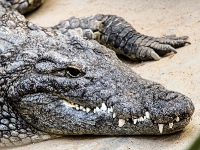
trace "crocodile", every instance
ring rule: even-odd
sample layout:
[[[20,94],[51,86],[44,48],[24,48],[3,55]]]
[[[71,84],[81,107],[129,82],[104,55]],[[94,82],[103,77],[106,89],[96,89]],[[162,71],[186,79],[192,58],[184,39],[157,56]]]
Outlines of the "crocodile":
[[[107,135],[157,135],[170,134],[184,129],[190,122],[194,109],[194,105],[188,97],[178,92],[167,90],[165,87],[158,83],[144,79],[137,74],[119,59],[116,54],[121,54],[133,60],[158,60],[167,53],[176,52],[176,48],[182,47],[189,43],[186,36],[178,37],[172,36],[157,38],[141,34],[134,29],[131,25],[122,18],[114,15],[107,15],[99,14],[88,17],[77,18],[73,17],[67,20],[61,21],[59,24],[52,27],[42,27],[27,20],[22,14],[28,12],[37,7],[41,4],[42,0],[0,0],[0,147],[6,147],[23,145],[42,141],[67,135],[80,135],[84,134]]]

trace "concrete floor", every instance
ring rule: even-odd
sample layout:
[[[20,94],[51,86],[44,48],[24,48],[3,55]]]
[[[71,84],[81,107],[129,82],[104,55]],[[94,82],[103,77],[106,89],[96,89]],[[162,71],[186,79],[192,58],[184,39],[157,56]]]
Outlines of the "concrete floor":
[[[108,14],[114,14],[124,18],[133,25],[136,30],[144,34],[155,36],[160,36],[172,34],[189,36],[189,40],[192,44],[179,49],[176,55],[173,54],[158,61],[136,63],[123,59],[131,68],[143,77],[160,83],[169,89],[183,93],[192,99],[196,108],[192,121],[183,131],[175,134],[162,136],[122,136],[118,137],[98,136],[70,136],[62,138],[29,145],[15,148],[10,148],[10,150],[33,150],[37,149],[60,150],[66,150],[70,149],[75,150],[126,150],[167,150],[171,149],[182,150],[186,149],[200,132],[200,98],[199,94],[200,88],[200,26],[200,0],[175,0],[177,1],[170,0],[166,1],[154,0],[125,0],[106,1],[98,0],[46,0],[43,6],[35,12],[26,17],[31,21],[37,23],[42,26],[51,26],[56,24],[61,20],[63,20],[73,16],[81,17],[99,13]]]

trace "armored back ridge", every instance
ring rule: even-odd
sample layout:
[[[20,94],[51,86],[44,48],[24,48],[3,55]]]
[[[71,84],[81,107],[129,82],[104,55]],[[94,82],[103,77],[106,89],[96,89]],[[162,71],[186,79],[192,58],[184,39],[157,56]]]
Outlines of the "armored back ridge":
[[[137,32],[131,25],[121,18],[111,15],[97,15],[85,18],[71,18],[60,23],[54,27],[44,28],[28,21],[18,12],[11,7],[25,11],[23,5],[16,6],[16,1],[9,1],[11,4],[4,0],[0,0],[0,90],[0,147],[28,144],[66,135],[96,134],[99,135],[156,135],[173,133],[181,130],[187,126],[194,111],[194,106],[191,100],[183,94],[165,89],[162,85],[148,80],[143,79],[129,68],[117,58],[115,52],[122,54],[134,60],[159,60],[160,57],[170,52],[176,52],[175,48],[183,46],[188,43],[185,37],[170,37],[156,38],[143,35]],[[32,5],[26,5],[28,12]],[[32,0],[30,4],[35,4]]]

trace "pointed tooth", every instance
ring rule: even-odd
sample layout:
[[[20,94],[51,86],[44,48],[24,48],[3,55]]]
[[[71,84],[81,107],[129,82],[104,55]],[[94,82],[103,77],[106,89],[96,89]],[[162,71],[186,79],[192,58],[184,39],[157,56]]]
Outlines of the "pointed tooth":
[[[145,115],[147,119],[150,119],[150,114],[147,110],[147,112],[145,112]]]
[[[79,107],[77,105],[76,110],[79,110]]]
[[[86,112],[88,113],[91,109],[90,108],[86,108]]]
[[[116,113],[113,113],[113,118],[115,118],[116,117]]]
[[[83,107],[83,111],[86,111],[85,107],[84,109]]]
[[[139,117],[140,122],[143,120],[141,119],[143,118]]]
[[[119,119],[119,120],[118,124],[119,122],[118,126],[121,127],[125,124],[125,120],[123,119]]]
[[[96,111],[97,113],[101,111],[100,110],[99,107],[96,107]]]
[[[113,112],[113,107],[111,105],[110,112]]]
[[[139,119],[133,119],[134,124],[136,124],[138,120]]]
[[[107,111],[107,105],[106,107],[105,103],[102,103],[101,111],[102,110],[103,111]]]
[[[139,120],[144,121],[144,118],[142,117],[139,118],[141,119]]]
[[[94,109],[93,112],[96,113],[96,109]]]
[[[83,110],[83,106],[78,107],[81,109],[79,110]]]
[[[158,124],[158,127],[161,134],[163,132],[163,128],[164,124]]]
[[[111,112],[109,107],[108,109],[108,113],[110,113]]]
[[[176,122],[179,122],[180,120],[180,118],[178,116],[175,118]]]
[[[141,118],[138,118],[138,122],[144,121],[143,117],[139,117]]]
[[[169,128],[172,128],[173,126],[173,122],[171,123],[169,123]]]

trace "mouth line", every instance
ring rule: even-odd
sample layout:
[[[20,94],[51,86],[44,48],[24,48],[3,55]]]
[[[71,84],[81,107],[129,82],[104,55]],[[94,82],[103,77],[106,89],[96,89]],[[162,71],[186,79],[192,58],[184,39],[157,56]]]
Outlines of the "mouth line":
[[[86,113],[86,114],[90,113],[97,114],[107,114],[112,115],[113,120],[114,119],[116,118],[118,119],[118,127],[122,127],[128,122],[134,125],[136,125],[140,123],[145,123],[146,120],[151,121],[153,125],[157,124],[159,132],[161,135],[163,132],[164,126],[168,126],[169,129],[173,129],[173,126],[176,124],[180,123],[185,120],[190,119],[192,118],[190,117],[184,118],[176,116],[173,120],[172,122],[164,123],[157,123],[155,119],[154,121],[151,117],[151,115],[147,110],[144,115],[145,116],[124,119],[122,118],[117,118],[116,112],[115,114],[113,106],[109,107],[107,107],[105,103],[102,103],[100,107],[91,108],[82,106],[81,105],[66,101],[66,98],[64,101],[64,105],[70,107],[76,111],[81,111]]]

